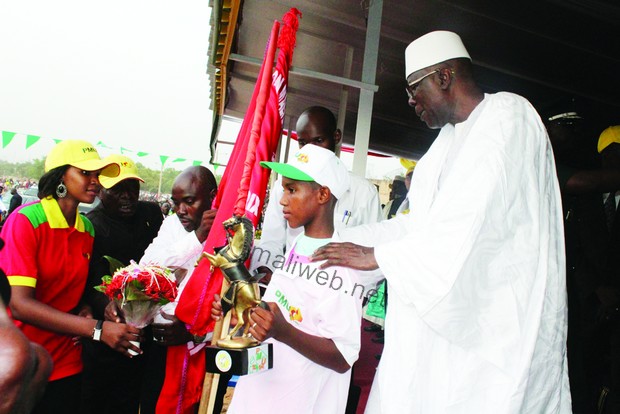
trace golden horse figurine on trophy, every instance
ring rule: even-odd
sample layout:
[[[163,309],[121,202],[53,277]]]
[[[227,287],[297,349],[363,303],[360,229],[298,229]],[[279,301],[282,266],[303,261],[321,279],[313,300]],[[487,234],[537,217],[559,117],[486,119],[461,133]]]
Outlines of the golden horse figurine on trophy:
[[[249,314],[252,308],[259,306],[268,309],[265,303],[261,302],[257,282],[262,278],[263,274],[252,275],[245,266],[244,262],[248,259],[253,241],[253,226],[250,220],[245,217],[234,216],[223,222],[227,239],[227,245],[215,249],[215,256],[204,251],[199,258],[198,262],[206,256],[212,265],[220,268],[230,286],[222,296],[221,300],[223,316],[227,316],[228,312],[234,310],[237,317],[237,325],[222,339],[218,340],[216,345],[222,348],[237,349],[258,345],[258,341],[249,334]],[[235,336],[242,327],[244,333],[240,336]]]

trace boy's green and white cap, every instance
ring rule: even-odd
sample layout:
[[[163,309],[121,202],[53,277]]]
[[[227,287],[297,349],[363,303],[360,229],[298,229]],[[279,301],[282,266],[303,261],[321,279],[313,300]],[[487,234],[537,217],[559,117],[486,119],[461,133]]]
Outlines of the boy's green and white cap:
[[[313,181],[322,186],[328,187],[333,195],[339,200],[350,188],[350,181],[349,172],[340,159],[331,151],[315,145],[309,144],[298,150],[294,155],[287,163],[267,162],[260,162],[261,166],[269,168],[281,175],[294,180],[305,181]]]

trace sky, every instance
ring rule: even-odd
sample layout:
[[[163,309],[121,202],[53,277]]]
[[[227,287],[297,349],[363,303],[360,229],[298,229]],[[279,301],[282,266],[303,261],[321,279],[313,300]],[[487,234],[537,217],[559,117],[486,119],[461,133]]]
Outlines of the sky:
[[[103,2],[68,0],[0,0],[0,130],[17,133],[5,147],[0,149],[0,160],[23,161],[44,157],[57,139],[83,139],[96,145],[102,156],[120,152],[121,147],[128,150],[127,155],[151,168],[161,168],[161,156],[168,157],[165,166],[181,169],[195,161],[201,161],[207,166],[210,157],[209,142],[211,131],[210,90],[207,72],[210,9],[206,0],[185,0],[176,2],[157,0],[110,0]],[[401,172],[396,159],[371,159],[366,176],[391,176]],[[239,124],[227,123],[220,132],[236,138]],[[39,136],[40,140],[26,149],[27,135]],[[344,163],[351,167],[353,157],[343,154]],[[180,158],[187,159],[172,165],[172,161]],[[137,158],[138,151],[149,155]]]

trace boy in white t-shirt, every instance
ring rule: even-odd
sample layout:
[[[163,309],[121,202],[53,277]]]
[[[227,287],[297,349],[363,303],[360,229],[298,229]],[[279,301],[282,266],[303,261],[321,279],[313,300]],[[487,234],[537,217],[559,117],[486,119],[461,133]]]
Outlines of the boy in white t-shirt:
[[[324,270],[319,268],[321,263],[310,262],[309,258],[318,247],[339,239],[334,232],[333,215],[336,200],[349,190],[349,175],[346,168],[333,152],[314,145],[306,145],[298,151],[288,163],[261,162],[262,166],[270,168],[281,175],[284,192],[281,203],[285,217],[292,228],[303,226],[305,231],[296,238],[281,268],[275,271],[263,299],[269,305],[270,311],[257,307],[252,311],[250,332],[258,341],[273,342],[274,367],[270,371],[241,377],[237,383],[228,413],[234,414],[259,413],[345,413],[352,364],[357,360],[360,348],[361,299],[364,292],[362,285],[358,284],[356,272],[346,268],[334,267]],[[214,316],[219,317],[221,306],[214,302]]]

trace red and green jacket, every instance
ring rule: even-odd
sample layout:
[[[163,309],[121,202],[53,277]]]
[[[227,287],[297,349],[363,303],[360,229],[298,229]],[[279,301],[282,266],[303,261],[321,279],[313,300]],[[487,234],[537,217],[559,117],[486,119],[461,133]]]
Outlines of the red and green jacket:
[[[51,197],[21,207],[8,217],[0,235],[5,242],[5,247],[0,253],[0,266],[7,274],[10,285],[32,287],[35,291],[35,298],[46,305],[67,313],[74,311],[80,302],[87,278],[94,238],[94,230],[90,220],[77,213],[75,225],[71,228],[64,217],[56,200]],[[41,344],[52,356],[54,366],[50,381],[76,374],[82,371],[81,347],[73,345],[72,336],[60,334],[19,321],[14,322],[31,341]]]

